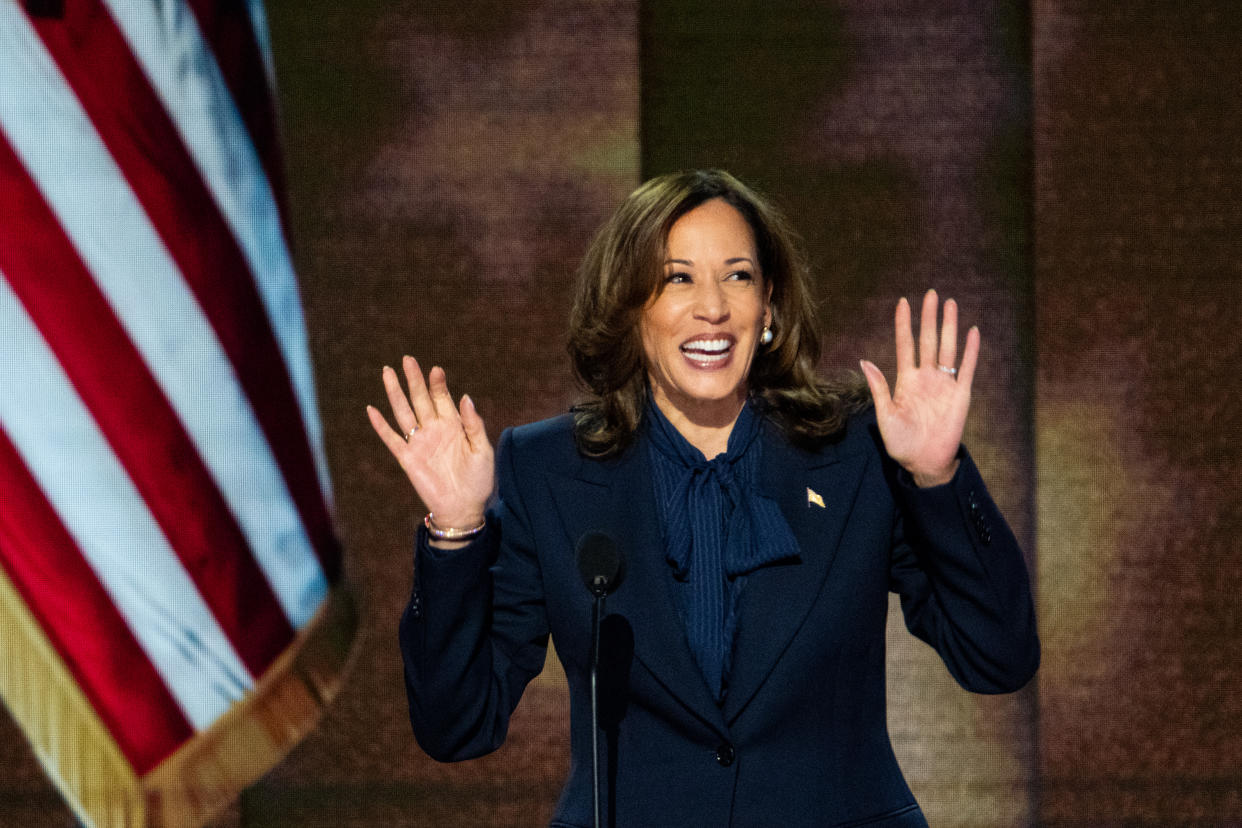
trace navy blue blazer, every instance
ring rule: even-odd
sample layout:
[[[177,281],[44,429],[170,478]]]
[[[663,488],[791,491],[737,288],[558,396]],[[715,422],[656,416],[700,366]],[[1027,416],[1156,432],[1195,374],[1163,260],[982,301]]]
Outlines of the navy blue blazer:
[[[552,826],[588,826],[592,824],[589,634],[592,600],[576,569],[575,544],[588,531],[603,531],[615,538],[626,559],[625,579],[607,601],[600,683],[605,814],[614,826],[926,826],[894,757],[887,732],[885,704],[885,628],[889,590],[899,593],[908,629],[935,648],[958,683],[977,693],[1009,692],[1024,686],[1038,668],[1039,648],[1026,568],[1017,543],[964,450],[956,477],[944,486],[918,490],[884,453],[872,411],[854,417],[840,439],[811,454],[793,447],[770,422],[764,422],[760,494],[776,500],[800,544],[797,556],[745,575],[728,695],[717,705],[694,659],[672,593],[672,575],[663,551],[646,448],[640,442],[610,461],[583,458],[575,449],[569,415],[509,430],[501,438],[498,457],[499,498],[484,533],[466,548],[445,554],[417,541],[415,588],[399,626],[410,718],[419,745],[441,762],[476,757],[498,748],[525,686],[543,667],[549,634],[566,671],[571,702],[571,767]]]

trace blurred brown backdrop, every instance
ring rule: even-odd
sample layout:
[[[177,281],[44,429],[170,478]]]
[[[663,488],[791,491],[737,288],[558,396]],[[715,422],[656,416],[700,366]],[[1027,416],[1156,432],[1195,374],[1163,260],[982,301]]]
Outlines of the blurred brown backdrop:
[[[575,397],[562,346],[572,271],[596,225],[642,177],[685,166],[726,166],[783,202],[806,237],[824,300],[825,372],[849,371],[864,354],[891,372],[891,305],[932,285],[960,300],[965,318],[981,324],[985,348],[967,440],[1029,553],[1038,588],[1045,663],[1034,686],[1012,697],[982,698],[959,691],[928,649],[890,623],[890,727],[903,767],[934,826],[1242,825],[1242,679],[1236,654],[1242,628],[1242,515],[1234,477],[1242,459],[1242,333],[1236,320],[1242,281],[1241,11],[1231,2],[1144,0],[1118,6],[1059,0],[976,2],[534,0],[462,2],[274,0],[268,4],[282,95],[293,226],[349,576],[363,602],[365,633],[345,688],[319,729],[218,821],[215,827],[545,825],[567,766],[567,712],[555,664],[527,691],[506,746],[492,757],[451,767],[431,762],[408,735],[395,629],[410,578],[409,536],[421,510],[364,419],[363,405],[380,400],[379,367],[409,352],[447,369],[453,390],[472,394],[495,437],[503,427],[562,412]],[[0,825],[73,826],[7,717],[0,721]]]
[[[1040,781],[1045,825],[1242,825],[1242,521],[1237,476],[1242,464],[1242,384],[1235,375],[1242,351],[1237,309],[1242,293],[1242,106],[1235,85],[1242,72],[1242,11],[1235,3],[1141,1],[1108,10],[1096,3],[1036,1],[1035,8],[1036,189],[1035,194],[1039,582],[1045,659],[1040,679]]]

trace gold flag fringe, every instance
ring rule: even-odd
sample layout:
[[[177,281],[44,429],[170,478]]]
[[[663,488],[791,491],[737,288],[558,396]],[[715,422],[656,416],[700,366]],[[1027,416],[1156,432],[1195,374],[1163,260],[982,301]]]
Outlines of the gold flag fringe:
[[[129,763],[6,574],[0,566],[0,657],[4,664],[0,674],[0,693],[46,770],[84,825],[104,828],[142,828],[144,807],[140,783]]]
[[[29,740],[43,766],[86,828],[197,828],[219,813],[247,786],[278,762],[316,723],[339,688],[349,660],[358,625],[357,609],[346,586],[334,587],[313,619],[256,683],[256,687],[205,730],[201,731],[145,776],[138,778],[16,590],[0,567],[0,693]]]
[[[334,588],[312,621],[260,679],[254,691],[238,702],[209,728],[203,731],[142,778],[148,816],[147,825],[153,828],[185,828],[201,825],[228,805],[245,786],[253,782],[280,760],[315,724],[339,688],[358,626],[357,608],[345,586]]]

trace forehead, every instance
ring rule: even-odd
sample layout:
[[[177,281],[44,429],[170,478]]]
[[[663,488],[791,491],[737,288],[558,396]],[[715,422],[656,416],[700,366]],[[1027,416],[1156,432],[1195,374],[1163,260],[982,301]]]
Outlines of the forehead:
[[[754,232],[742,213],[723,199],[715,198],[701,204],[678,218],[670,228],[666,242],[668,256],[676,258],[679,251],[699,249],[704,254],[717,250],[753,257],[756,246]]]

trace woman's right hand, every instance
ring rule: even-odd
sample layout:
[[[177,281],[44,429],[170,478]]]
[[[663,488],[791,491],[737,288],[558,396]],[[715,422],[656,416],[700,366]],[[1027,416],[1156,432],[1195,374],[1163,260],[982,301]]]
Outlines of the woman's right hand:
[[[458,406],[454,406],[442,367],[432,367],[425,381],[416,359],[406,355],[401,362],[409,390],[407,398],[394,369],[384,365],[382,376],[388,399],[399,430],[395,432],[379,410],[369,404],[366,409],[371,425],[405,472],[423,503],[434,516],[435,523],[441,528],[470,529],[483,522],[485,508],[494,488],[494,455],[482,420],[468,395],[463,395]]]

